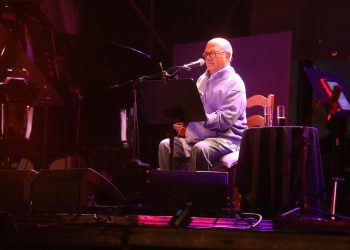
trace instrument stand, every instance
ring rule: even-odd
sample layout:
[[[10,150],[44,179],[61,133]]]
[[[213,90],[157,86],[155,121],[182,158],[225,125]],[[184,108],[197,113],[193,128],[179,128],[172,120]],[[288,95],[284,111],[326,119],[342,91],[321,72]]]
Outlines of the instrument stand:
[[[311,122],[311,118],[312,118],[315,111],[320,106],[321,102],[318,100],[316,100],[311,110],[308,115],[304,126],[303,126],[301,131],[296,141],[295,145],[292,149],[290,153],[286,159],[286,163],[291,157],[293,152],[297,151],[301,146],[302,145],[303,146],[302,163],[301,175],[302,181],[301,192],[301,196],[298,203],[298,206],[288,211],[281,214],[279,218],[284,218],[297,212],[299,212],[299,213],[298,217],[302,216],[306,211],[307,210],[318,212],[320,211],[310,208],[310,206],[306,193],[306,181],[307,159],[307,150],[308,144],[307,140],[304,135],[305,130],[307,125]]]
[[[80,164],[79,160],[80,154],[80,121],[81,101],[83,98],[80,93],[79,89],[73,89],[72,93],[73,95],[73,108],[75,116],[75,154],[73,158],[72,164],[72,168],[79,168]]]
[[[44,108],[44,118],[43,139],[42,155],[41,164],[41,169],[45,169],[47,165],[46,163],[47,149],[47,145],[48,141],[47,137],[48,129],[48,125],[49,107],[52,106],[61,105],[61,100],[57,99],[57,97],[53,91],[52,93],[52,88],[47,84],[42,84],[40,92],[39,97],[37,101],[34,106],[39,106]]]
[[[341,165],[339,161],[335,164],[339,157],[337,154],[339,149],[339,137],[340,128],[335,126],[330,123],[337,118],[336,113],[339,113],[339,116],[349,117],[349,112],[346,105],[349,105],[350,95],[347,86],[339,76],[331,72],[327,72],[313,64],[313,67],[307,68],[303,68],[306,74],[321,100],[326,104],[327,116],[326,118],[327,126],[331,126],[331,137],[326,139],[332,140],[326,142],[330,147],[328,152],[331,160],[329,167],[330,171],[329,175],[332,181],[332,195],[330,203],[331,211],[330,217],[333,221],[335,217],[344,218],[343,216],[335,215],[337,190],[339,182],[343,181],[338,175],[343,173],[336,172],[336,165]]]
[[[196,84],[192,79],[165,79],[161,80],[155,80],[141,81],[137,88],[140,95],[140,102],[142,111],[147,124],[158,124],[171,125],[175,122],[186,122],[205,121],[206,117]],[[170,138],[171,141],[169,159],[169,164],[171,170],[173,167],[173,157],[174,151],[173,138]]]
[[[330,208],[330,213],[324,212],[316,209],[312,209],[308,200],[306,196],[306,177],[307,155],[307,143],[306,139],[303,135],[304,131],[305,131],[306,125],[304,125],[302,130],[301,135],[303,139],[303,153],[302,176],[302,196],[299,202],[299,206],[296,207],[280,215],[280,218],[284,218],[297,212],[299,212],[298,217],[302,216],[306,211],[311,211],[325,215],[330,217],[331,220],[335,220],[336,216],[335,212],[336,208],[336,204],[337,194],[338,183],[344,181],[344,179],[337,177],[332,177],[332,192]],[[307,121],[305,124],[309,124],[313,115],[315,111],[321,104],[320,100],[316,100],[311,111],[308,116]],[[319,194],[318,193],[311,202],[311,204],[321,196],[324,191],[323,189]],[[332,170],[334,173],[334,164],[335,154],[333,149],[332,164]],[[335,150],[336,143],[332,144]]]
[[[343,182],[344,180],[343,178],[337,177],[333,177],[332,180],[333,184],[332,185],[332,189],[331,206],[330,204],[331,212],[331,220],[335,220],[336,202],[337,196],[337,192],[338,182]]]
[[[137,84],[140,80],[141,79],[137,79],[133,81],[132,82],[133,102],[133,132],[132,141],[133,149],[132,158],[135,159],[139,159],[140,155],[139,154],[139,132],[138,113],[137,93]]]
[[[49,100],[50,99],[46,98],[41,100],[44,104],[44,122],[43,137],[43,143],[42,154],[41,165],[41,169],[45,169],[46,165],[46,161],[47,147],[47,130],[48,124],[48,105],[45,105]]]
[[[335,135],[334,129],[333,125],[331,129],[332,139],[331,169],[332,179],[331,177],[332,183],[332,193],[330,201],[330,219],[335,221],[336,217],[336,204],[337,198],[338,184],[345,181],[346,180],[338,176],[339,173],[337,173],[336,168],[336,163],[337,154],[339,143],[339,137]],[[334,117],[330,118],[333,119],[337,119]],[[328,122],[332,122],[330,119]]]
[[[297,150],[300,146],[301,142],[303,143],[302,170],[301,169],[302,177],[301,175],[302,179],[301,195],[300,199],[298,203],[298,206],[280,215],[281,219],[282,218],[286,217],[297,212],[300,212],[300,215],[304,213],[304,212],[309,206],[306,195],[306,173],[307,153],[307,141],[305,137],[303,135],[305,128],[306,127],[303,127],[300,138],[297,142],[296,146]]]

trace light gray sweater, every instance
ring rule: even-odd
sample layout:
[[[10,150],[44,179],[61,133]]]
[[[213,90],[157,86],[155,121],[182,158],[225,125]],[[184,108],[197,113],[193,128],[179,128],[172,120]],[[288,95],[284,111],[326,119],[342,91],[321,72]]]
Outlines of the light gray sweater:
[[[200,76],[197,82],[197,87],[203,104],[207,119],[207,121],[199,122],[191,122],[187,125],[186,132],[186,141],[189,145],[193,145],[198,142],[207,138],[224,138],[233,142],[234,144],[239,145],[241,140],[244,129],[246,129],[246,95],[245,84],[241,78],[229,64],[223,69],[208,77],[208,73],[206,72]]]

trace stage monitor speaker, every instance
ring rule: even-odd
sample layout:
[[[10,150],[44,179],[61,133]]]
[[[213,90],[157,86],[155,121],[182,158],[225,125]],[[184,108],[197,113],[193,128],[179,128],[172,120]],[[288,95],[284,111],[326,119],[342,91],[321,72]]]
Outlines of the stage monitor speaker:
[[[38,174],[35,170],[0,170],[0,210],[14,212],[20,212],[29,211],[31,203],[31,188],[34,181]]]
[[[143,194],[141,203],[146,210],[162,213],[174,212],[185,207],[187,203],[191,202],[191,214],[218,213],[227,206],[228,188],[228,176],[226,172],[202,171],[172,171],[152,170],[148,185],[146,186]]]
[[[92,169],[88,168],[76,168],[78,169],[41,170],[33,184],[32,201],[32,208],[33,212],[44,213],[53,213],[57,212],[68,213],[81,213],[91,211],[96,202],[98,205],[111,205],[109,206],[120,205],[126,203],[126,199],[122,193],[110,182],[100,174]],[[106,203],[104,204],[98,203],[100,201]],[[103,199],[99,199],[102,195]]]

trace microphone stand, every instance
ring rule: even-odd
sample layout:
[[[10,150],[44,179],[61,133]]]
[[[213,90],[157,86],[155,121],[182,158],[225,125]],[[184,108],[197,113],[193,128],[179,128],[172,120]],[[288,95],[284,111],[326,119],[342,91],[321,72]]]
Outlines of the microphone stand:
[[[175,79],[178,79],[178,76],[176,75],[179,71],[184,70],[190,71],[191,69],[191,67],[185,66],[173,66],[175,67],[171,67],[167,69],[167,72],[172,72],[170,71],[175,70],[168,76],[173,78]]]

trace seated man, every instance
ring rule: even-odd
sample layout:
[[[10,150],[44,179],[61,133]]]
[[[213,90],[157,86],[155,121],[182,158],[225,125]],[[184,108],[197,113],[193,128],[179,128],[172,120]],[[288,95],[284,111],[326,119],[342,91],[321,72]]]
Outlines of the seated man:
[[[231,44],[226,39],[220,38],[214,38],[207,43],[203,56],[206,64],[206,72],[200,76],[197,82],[197,86],[206,115],[206,121],[200,122],[190,122],[186,125],[180,122],[174,124],[174,129],[180,134],[184,134],[184,139],[179,136],[174,138],[174,155],[172,167],[173,170],[183,169],[186,164],[186,169],[194,171],[207,171],[211,169],[214,162],[224,155],[233,152],[238,152],[243,132],[246,127],[246,94],[244,82],[231,66],[232,52]],[[165,139],[160,142],[158,154],[159,166],[160,170],[169,170],[169,165],[170,139]]]

